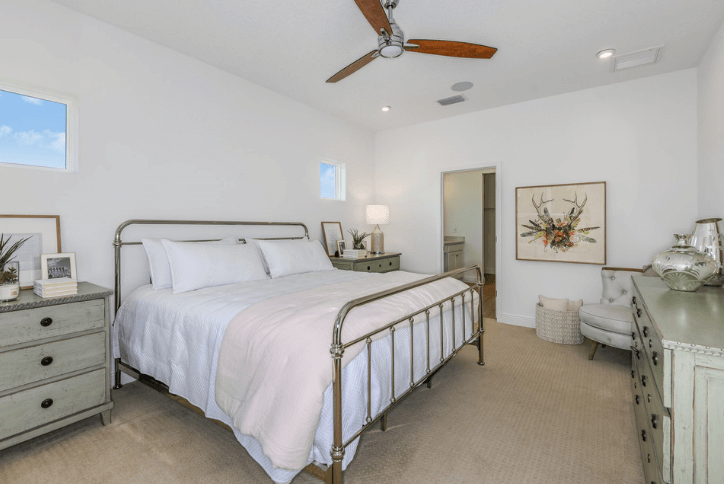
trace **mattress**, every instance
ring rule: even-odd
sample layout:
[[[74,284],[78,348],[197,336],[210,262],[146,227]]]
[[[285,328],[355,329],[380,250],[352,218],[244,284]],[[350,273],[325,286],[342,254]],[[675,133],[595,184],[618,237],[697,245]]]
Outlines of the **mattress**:
[[[181,294],[173,294],[171,289],[155,290],[149,285],[138,288],[125,299],[113,325],[113,354],[134,368],[168,385],[170,392],[181,396],[204,411],[206,415],[233,427],[230,417],[221,410],[215,401],[215,386],[218,355],[227,325],[239,313],[257,302],[325,285],[357,280],[362,284],[375,284],[375,279],[386,275],[334,270],[208,288]],[[367,415],[367,353],[366,349],[344,368],[342,376],[343,388],[343,433],[345,440],[360,429]],[[372,342],[372,369],[371,408],[373,417],[388,404],[392,396],[391,353],[390,337]],[[330,451],[333,440],[332,385],[325,390],[323,408],[308,461],[331,465]],[[410,325],[403,323],[395,332],[395,398],[409,388],[410,374]],[[276,483],[288,482],[302,469],[283,469],[274,467],[254,438],[234,430],[236,438]],[[448,313],[445,317],[444,348],[440,348],[440,326],[437,317],[430,317],[430,368],[452,352],[452,329]],[[414,356],[413,373],[415,381],[423,377],[427,369],[426,328],[423,323],[413,327]],[[353,458],[359,439],[347,446],[343,464],[344,469]],[[460,330],[462,315],[460,305],[455,308],[457,322],[456,343],[460,344],[463,336]],[[473,330],[467,305],[465,337],[469,339]]]

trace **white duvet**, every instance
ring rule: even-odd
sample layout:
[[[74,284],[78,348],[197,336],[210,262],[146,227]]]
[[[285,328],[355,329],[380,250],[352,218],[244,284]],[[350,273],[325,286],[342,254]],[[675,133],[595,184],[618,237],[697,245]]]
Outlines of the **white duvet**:
[[[284,295],[290,295],[325,285],[331,288],[349,281],[358,281],[360,287],[375,288],[395,274],[405,273],[371,274],[335,270],[208,288],[188,293],[173,295],[170,289],[154,291],[149,285],[139,288],[126,298],[114,322],[114,353],[135,368],[167,384],[171,392],[182,396],[204,411],[207,416],[234,427],[234,422],[216,403],[215,386],[219,353],[228,324],[236,316],[254,304]],[[331,384],[323,392],[322,405],[306,459],[296,459],[293,466],[275,465],[263,449],[258,439],[235,429],[237,439],[276,482],[289,482],[308,462],[331,463],[330,450],[332,443],[332,407]],[[359,429],[367,414],[367,350],[363,349],[343,370],[343,434],[346,439]],[[388,404],[391,394],[390,355],[390,337],[372,343],[372,415]],[[438,318],[431,318],[430,367],[438,364],[441,354],[448,355],[452,348],[452,330],[448,311],[445,320],[444,349],[440,348]],[[414,380],[424,376],[427,366],[425,324],[414,326]],[[409,387],[410,373],[409,360],[407,366],[398,363],[395,368],[395,393],[397,397]],[[397,361],[403,361],[410,345],[409,327],[396,331],[395,352]],[[322,353],[331,370],[331,359],[328,351],[332,335],[331,324],[323,342],[325,349]],[[357,440],[346,449],[343,468],[351,461],[357,446]],[[455,309],[457,322],[456,342],[462,342],[460,306]],[[466,314],[466,338],[472,334],[469,305]],[[424,276],[408,275],[403,277],[418,278]]]

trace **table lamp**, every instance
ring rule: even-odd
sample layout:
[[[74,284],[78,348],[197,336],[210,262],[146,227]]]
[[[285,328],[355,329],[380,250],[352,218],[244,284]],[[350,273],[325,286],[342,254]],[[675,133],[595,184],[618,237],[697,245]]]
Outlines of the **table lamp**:
[[[377,226],[370,236],[371,242],[370,253],[375,254],[384,254],[384,235],[379,226],[381,224],[389,224],[389,206],[385,205],[366,205],[366,224],[374,224]]]

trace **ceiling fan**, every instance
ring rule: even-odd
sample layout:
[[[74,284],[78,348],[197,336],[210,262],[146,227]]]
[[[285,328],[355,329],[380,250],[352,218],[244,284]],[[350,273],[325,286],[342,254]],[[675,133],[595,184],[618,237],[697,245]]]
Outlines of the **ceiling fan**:
[[[354,0],[378,36],[378,49],[372,51],[349,65],[328,79],[326,83],[335,83],[347,77],[379,57],[392,58],[398,57],[406,51],[463,58],[490,59],[496,52],[498,48],[463,42],[436,40],[410,39],[409,44],[405,44],[404,33],[393,19],[393,11],[398,4],[400,0],[385,0],[384,8],[379,0]]]

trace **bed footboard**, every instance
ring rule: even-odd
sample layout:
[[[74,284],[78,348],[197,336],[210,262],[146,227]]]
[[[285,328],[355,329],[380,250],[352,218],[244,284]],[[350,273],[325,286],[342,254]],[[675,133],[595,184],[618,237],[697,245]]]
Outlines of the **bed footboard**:
[[[483,324],[482,300],[483,290],[483,276],[479,266],[469,266],[374,294],[348,302],[338,313],[333,332],[333,339],[330,351],[333,362],[333,445],[331,450],[332,466],[320,478],[331,484],[341,484],[343,480],[342,463],[346,448],[368,428],[380,419],[386,425],[387,412],[422,383],[429,382],[432,376],[467,344],[476,344],[478,349],[478,365],[484,365]],[[349,342],[342,342],[342,328],[346,317],[354,308],[449,277],[459,275],[470,271],[476,272],[477,282],[469,287],[419,310],[413,312],[374,331]],[[345,441],[343,437],[342,414],[342,359],[345,349],[363,341],[367,348],[367,415],[364,423],[358,431]],[[389,404],[373,416],[371,408],[371,346],[373,336],[388,330],[392,341],[391,365],[392,371],[392,394]],[[409,321],[410,331],[410,372],[409,387],[403,393],[396,397],[395,388],[395,337],[396,326]],[[414,362],[413,325],[417,318],[423,318],[427,339],[426,349],[427,363],[424,374],[421,378],[415,379]],[[430,311],[435,308],[439,309],[440,325],[440,355],[430,355],[430,328]],[[449,301],[451,306],[452,328],[452,351],[446,356],[444,352],[443,307]],[[455,335],[456,328],[455,309],[456,300],[460,300],[462,319],[460,324],[462,337],[461,343],[457,345]],[[470,315],[472,333],[469,338],[465,338],[466,312],[466,295],[469,295]],[[476,292],[478,296],[477,319],[474,313],[474,296]],[[433,358],[438,358],[435,365]]]

